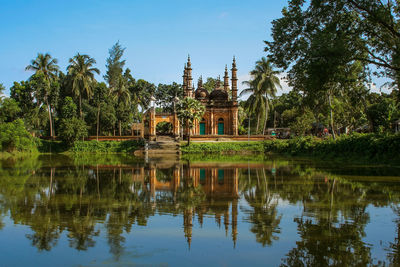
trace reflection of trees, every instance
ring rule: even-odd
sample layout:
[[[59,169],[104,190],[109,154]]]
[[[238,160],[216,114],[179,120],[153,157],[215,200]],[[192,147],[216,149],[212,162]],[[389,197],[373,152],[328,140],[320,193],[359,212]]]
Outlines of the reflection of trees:
[[[272,240],[278,240],[279,238],[276,234],[280,234],[280,228],[279,226],[282,215],[278,215],[277,208],[278,203],[271,192],[268,187],[268,181],[265,173],[265,169],[260,170],[256,170],[257,182],[254,187],[244,192],[244,197],[252,209],[246,211],[250,214],[247,219],[252,225],[251,230],[256,236],[256,240],[264,246],[272,244]],[[259,172],[262,172],[263,177],[261,180]]]
[[[392,206],[393,211],[397,214],[397,219],[395,220],[396,226],[396,234],[394,238],[394,241],[389,243],[389,247],[387,248],[388,252],[387,257],[392,267],[393,266],[400,266],[400,208],[397,204]]]
[[[26,236],[32,244],[40,250],[52,250],[64,231],[71,247],[77,250],[87,250],[96,245],[96,240],[100,233],[99,222],[105,226],[105,234],[111,252],[117,259],[124,252],[125,240],[124,236],[131,233],[133,224],[146,226],[150,217],[157,213],[183,216],[184,235],[191,243],[193,222],[196,217],[201,226],[203,222],[203,216],[214,217],[218,225],[224,227],[228,236],[229,225],[232,225],[232,239],[236,243],[237,233],[237,210],[238,200],[231,196],[214,194],[206,196],[201,186],[195,186],[195,178],[191,177],[190,166],[184,165],[182,169],[187,177],[181,177],[179,186],[175,189],[157,191],[154,198],[150,189],[150,181],[142,164],[135,162],[130,162],[128,158],[112,159],[110,154],[104,164],[102,157],[97,159],[83,158],[85,164],[80,164],[78,157],[73,160],[65,156],[50,159],[45,157],[16,161],[0,161],[0,219],[3,214],[8,214],[15,223],[29,226],[32,232]],[[369,205],[380,206],[397,205],[400,200],[400,189],[397,181],[389,182],[372,182],[367,179],[347,179],[321,171],[304,163],[294,164],[270,161],[255,168],[241,169],[239,173],[238,186],[240,194],[248,204],[248,208],[242,207],[246,215],[245,220],[250,223],[250,230],[255,236],[257,241],[264,246],[273,244],[279,237],[281,229],[281,215],[278,202],[285,201],[303,208],[302,216],[295,219],[300,239],[282,261],[282,265],[290,266],[317,265],[367,265],[372,263],[370,247],[362,242],[365,226],[370,218],[365,209]],[[399,265],[400,229],[400,219],[394,241],[388,245],[388,261],[394,265]],[[133,168],[143,168],[143,179],[133,178]],[[163,181],[170,180],[173,168],[160,173]],[[400,215],[397,206],[394,211]]]
[[[325,219],[315,222],[312,219],[298,218],[294,220],[297,222],[301,240],[296,242],[297,246],[291,250],[283,261],[282,266],[366,266],[372,263],[370,248],[362,240],[365,234],[363,230],[367,220],[365,214],[360,213],[353,221],[347,221],[342,224],[334,224]]]

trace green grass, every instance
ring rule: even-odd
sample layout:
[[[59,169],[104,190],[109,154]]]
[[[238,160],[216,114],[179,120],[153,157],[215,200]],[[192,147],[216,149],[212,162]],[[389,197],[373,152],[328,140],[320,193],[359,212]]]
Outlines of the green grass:
[[[253,141],[249,142],[243,141],[245,142],[200,142],[192,143],[187,147],[186,142],[181,144],[181,151],[188,154],[195,153],[209,153],[207,154],[216,153],[242,153],[263,152],[264,150],[263,141]]]
[[[136,150],[141,149],[144,145],[144,141],[140,140],[115,141],[98,141],[94,140],[92,141],[81,141],[75,142],[70,151],[73,152],[79,152],[102,153],[132,153]]]

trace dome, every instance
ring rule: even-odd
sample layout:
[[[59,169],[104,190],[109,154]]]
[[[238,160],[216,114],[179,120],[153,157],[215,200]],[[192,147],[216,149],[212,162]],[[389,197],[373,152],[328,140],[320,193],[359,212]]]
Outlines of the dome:
[[[225,101],[229,100],[228,99],[228,94],[225,90],[221,89],[216,89],[212,91],[210,95],[210,100]]]
[[[205,99],[209,97],[209,94],[207,90],[203,88],[200,88],[196,90],[195,93],[195,98],[198,99]]]

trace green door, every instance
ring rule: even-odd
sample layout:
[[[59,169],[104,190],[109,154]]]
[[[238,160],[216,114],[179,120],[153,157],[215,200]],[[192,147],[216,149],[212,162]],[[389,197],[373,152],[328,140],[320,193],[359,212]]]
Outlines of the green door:
[[[224,135],[224,123],[218,123],[218,135]]]
[[[206,170],[204,169],[200,169],[200,182],[205,182],[206,178]]]
[[[200,123],[200,135],[205,135],[205,123]]]

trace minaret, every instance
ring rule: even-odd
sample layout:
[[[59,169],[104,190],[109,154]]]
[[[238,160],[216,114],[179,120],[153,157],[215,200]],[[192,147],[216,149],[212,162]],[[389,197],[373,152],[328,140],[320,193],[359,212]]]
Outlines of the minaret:
[[[187,67],[185,63],[184,67],[183,80],[183,84],[182,84],[184,96],[184,97],[188,96],[186,95],[187,91]]]
[[[231,77],[232,85],[232,101],[237,101],[237,81],[238,81],[237,77],[237,73],[236,62],[235,57],[233,57],[232,70],[231,68],[232,74],[232,79]]]
[[[225,66],[225,70],[224,81],[224,89],[228,94],[229,88],[229,79],[227,66]]]
[[[237,227],[238,207],[238,200],[236,197],[232,202],[232,208],[231,206],[232,212],[232,238],[234,245],[234,249],[236,246],[237,238],[238,234]]]
[[[192,75],[192,70],[191,65],[190,56],[188,56],[187,69],[187,95],[190,97],[192,97],[193,86],[192,81],[193,80]]]

